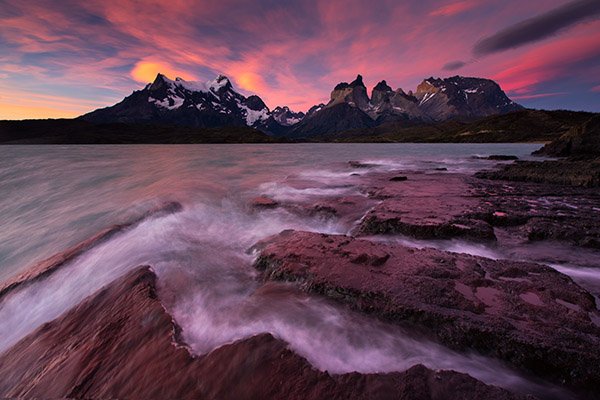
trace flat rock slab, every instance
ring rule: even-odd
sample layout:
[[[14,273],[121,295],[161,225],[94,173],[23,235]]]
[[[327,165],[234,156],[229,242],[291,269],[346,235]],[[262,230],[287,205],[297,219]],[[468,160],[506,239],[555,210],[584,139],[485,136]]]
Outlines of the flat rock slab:
[[[576,161],[566,160],[544,161],[540,162],[534,161],[520,161],[505,166],[498,170],[478,172],[477,177],[496,180],[524,181],[553,184],[587,187],[600,187],[600,159],[592,159],[590,160]]]
[[[261,250],[255,265],[265,280],[295,281],[305,291],[318,293],[345,303],[358,310],[377,315],[386,320],[420,327],[436,335],[440,341],[455,349],[472,349],[507,361],[518,367],[555,382],[562,383],[576,389],[600,393],[600,327],[593,322],[598,316],[594,298],[566,276],[548,267],[537,264],[496,260],[429,249],[417,249],[381,243],[339,235],[328,235],[309,232],[285,231],[258,244]]]
[[[471,185],[474,195],[480,197],[481,200],[477,208],[473,210],[473,216],[486,221],[494,226],[503,227],[512,227],[511,233],[516,237],[529,241],[550,240],[560,240],[584,247],[600,248],[600,190],[593,188],[575,187],[562,185],[526,182],[508,182],[473,179]]]
[[[401,234],[421,239],[443,239],[459,237],[475,240],[495,240],[493,229],[488,223],[472,216],[480,201],[478,197],[472,195],[472,190],[465,176],[454,174],[410,174],[404,182],[390,182],[397,174],[380,174],[371,177],[363,190],[372,198],[382,200],[364,216],[355,234],[360,235],[387,234]]]
[[[156,289],[156,277],[149,267],[141,267],[118,279],[59,318],[42,326],[0,356],[0,397],[55,398],[203,399],[397,399],[430,400],[473,399],[511,400],[532,398],[512,394],[502,389],[484,384],[467,375],[451,371],[432,371],[420,364],[403,372],[384,374],[364,374],[354,373],[334,376],[312,368],[306,360],[289,350],[285,343],[267,333],[223,346],[204,356],[192,356],[187,348],[178,343],[178,327],[159,301]]]

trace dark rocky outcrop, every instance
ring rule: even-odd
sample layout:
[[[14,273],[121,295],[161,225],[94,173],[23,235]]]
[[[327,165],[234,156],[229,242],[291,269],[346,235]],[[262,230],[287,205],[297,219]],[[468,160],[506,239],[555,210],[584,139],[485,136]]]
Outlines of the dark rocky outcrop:
[[[549,160],[540,162],[528,161],[518,162],[505,166],[501,169],[480,172],[476,176],[480,178],[498,180],[521,181],[589,187],[600,187],[600,116],[596,115],[583,124],[573,127],[569,131],[532,154],[541,155],[567,158],[559,160]]]
[[[560,185],[543,183],[521,182],[517,184],[500,180],[474,180],[469,183],[472,188],[472,195],[482,200],[473,211],[473,217],[483,220],[496,227],[502,227],[508,230],[507,234],[514,240],[529,242],[544,240],[557,240],[584,247],[600,248],[600,214],[597,209],[600,202],[600,193],[594,188],[587,188],[580,186]]]
[[[275,208],[280,205],[279,204],[278,202],[271,198],[264,196],[259,196],[251,200],[251,206],[255,208]]]
[[[541,149],[533,154],[560,157],[589,157],[600,158],[600,115],[596,115],[580,126],[574,127],[557,139],[546,145]]]
[[[56,398],[207,399],[419,399],[427,400],[474,399],[482,398],[504,400],[526,398],[482,383],[466,375],[450,371],[432,371],[420,365],[399,373],[363,375],[356,373],[334,376],[314,369],[305,360],[288,349],[285,343],[267,333],[223,346],[206,355],[194,356],[179,341],[179,328],[157,298],[156,277],[149,267],[140,267],[112,283],[59,318],[40,327],[0,356],[0,397]]]
[[[511,161],[518,160],[518,157],[513,155],[491,155],[487,157],[485,157],[485,159],[497,161]]]
[[[259,244],[262,249],[255,265],[262,273],[263,279],[295,282],[303,290],[323,295],[347,304],[353,308],[398,323],[421,327],[435,334],[444,343],[456,349],[473,349],[505,360],[516,366],[552,380],[592,393],[600,391],[600,374],[596,367],[600,361],[600,328],[590,319],[599,317],[594,298],[569,278],[548,267],[536,264],[496,260],[429,249],[417,249],[368,241],[345,236],[292,231],[285,231]]]
[[[475,176],[485,179],[532,182],[588,187],[596,187],[600,186],[600,159],[593,159],[589,160],[570,160],[548,161],[536,162],[538,161],[519,161],[505,166],[500,169],[478,172]]]

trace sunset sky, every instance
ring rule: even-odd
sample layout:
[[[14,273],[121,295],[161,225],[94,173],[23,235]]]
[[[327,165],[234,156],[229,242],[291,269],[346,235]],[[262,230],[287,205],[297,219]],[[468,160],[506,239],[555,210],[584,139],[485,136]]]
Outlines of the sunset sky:
[[[245,94],[258,93],[270,108],[283,104],[299,112],[327,100],[334,85],[341,81],[351,81],[360,72],[369,90],[383,78],[394,88],[413,89],[425,77],[458,75],[484,77],[496,80],[512,99],[528,107],[600,111],[600,0],[405,0],[324,0],[190,1],[92,0],[80,1],[0,0],[0,119],[71,117],[115,103],[152,80],[159,71],[170,77],[206,81],[221,73],[230,77],[237,89]]]

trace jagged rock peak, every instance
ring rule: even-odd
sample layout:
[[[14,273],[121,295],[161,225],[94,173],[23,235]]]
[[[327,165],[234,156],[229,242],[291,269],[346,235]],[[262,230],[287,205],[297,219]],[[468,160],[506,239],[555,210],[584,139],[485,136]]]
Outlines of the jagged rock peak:
[[[382,103],[389,102],[390,97],[393,95],[393,91],[391,87],[387,85],[387,81],[383,80],[372,89],[371,100],[372,105],[377,107],[381,107]]]
[[[362,75],[358,74],[355,80],[353,81],[349,84],[346,82],[342,82],[335,86],[334,90],[342,90],[347,88],[364,87],[366,88],[363,82],[363,78]]]
[[[246,100],[246,105],[249,109],[259,111],[257,110],[269,109],[260,97],[256,95],[250,95]]]
[[[156,77],[152,83],[148,86],[148,89],[152,91],[157,90],[161,88],[166,86],[171,80],[161,73],[158,73]]]
[[[373,89],[373,91],[391,92],[393,91],[391,87],[387,84],[386,80],[381,80]]]
[[[321,111],[326,106],[324,103],[320,103],[320,104],[312,106],[306,113],[306,117],[310,117],[311,116],[317,112]]]
[[[153,83],[146,87],[151,91],[157,91],[165,88],[174,90],[177,88],[191,92],[207,92],[222,93],[228,91],[232,91],[233,87],[230,80],[224,74],[219,74],[215,79],[203,82],[188,81],[180,77],[176,77],[175,80],[172,80],[162,73],[158,73]]]
[[[354,81],[350,83],[350,87],[355,87],[360,86],[365,87],[364,82],[363,84],[363,79],[362,75],[358,74],[356,79]]]
[[[276,106],[271,112],[272,117],[282,126],[289,126],[294,125],[300,122],[306,115],[302,112],[295,112],[291,110],[288,106]]]

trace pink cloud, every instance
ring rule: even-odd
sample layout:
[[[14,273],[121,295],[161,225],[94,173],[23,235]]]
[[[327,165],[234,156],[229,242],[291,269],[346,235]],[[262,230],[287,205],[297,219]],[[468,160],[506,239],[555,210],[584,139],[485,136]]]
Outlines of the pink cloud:
[[[448,4],[434,10],[429,13],[430,16],[451,16],[462,13],[466,11],[470,10],[478,6],[479,2],[471,0],[463,0],[465,1],[460,1]]]
[[[520,100],[533,99],[550,97],[561,96],[568,94],[567,92],[557,92],[553,93],[541,93],[535,94],[511,95],[512,99],[516,100]]]
[[[283,5],[239,2],[234,0],[204,1],[202,7],[190,8],[188,1],[173,0],[166,3],[158,0],[148,0],[142,8],[138,1],[124,0],[118,4],[99,0],[90,0],[80,4],[81,12],[70,15],[67,7],[48,7],[29,2],[14,3],[23,11],[19,16],[1,19],[0,39],[16,49],[0,55],[0,75],[16,83],[15,76],[31,77],[22,90],[31,90],[35,82],[44,83],[52,78],[67,88],[90,86],[113,92],[112,97],[103,92],[102,101],[115,102],[152,78],[158,70],[172,77],[207,80],[217,73],[225,73],[242,92],[259,94],[269,106],[291,105],[298,110],[305,110],[314,104],[328,100],[330,90],[340,81],[350,81],[360,72],[369,88],[384,78],[394,88],[414,89],[421,80],[430,76],[446,76],[447,72],[440,68],[450,60],[467,59],[476,40],[536,11],[559,4],[563,0],[533,0],[524,4],[515,0],[495,4],[473,0],[447,2],[436,9],[412,2],[343,0],[292,2]],[[472,62],[461,69],[461,74],[496,78],[503,88],[518,96],[543,95],[537,91],[540,84],[572,73],[571,69],[600,47],[598,22],[591,22],[565,35],[554,38],[537,47],[530,47]],[[95,16],[106,23],[93,25],[80,22],[81,13]],[[43,58],[40,62],[23,61],[55,52],[57,56]],[[468,19],[461,14],[472,9]]]
[[[558,38],[543,45],[533,48],[505,64],[506,67],[493,75],[493,79],[497,80],[505,90],[518,93],[531,92],[540,84],[564,76],[569,76],[578,63],[600,56],[600,21],[588,24],[570,37]]]

